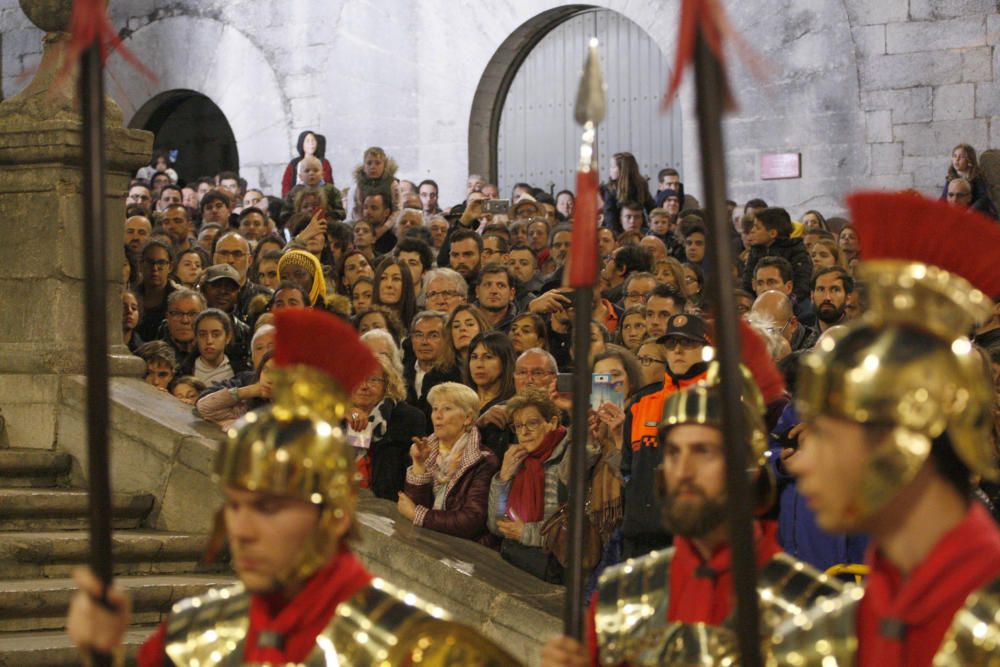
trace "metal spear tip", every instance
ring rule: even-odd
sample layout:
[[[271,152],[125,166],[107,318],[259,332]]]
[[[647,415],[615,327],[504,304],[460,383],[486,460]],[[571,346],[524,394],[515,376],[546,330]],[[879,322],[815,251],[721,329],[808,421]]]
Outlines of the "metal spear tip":
[[[601,69],[597,50],[598,42],[597,38],[591,38],[588,52],[579,86],[574,109],[574,116],[577,123],[584,126],[588,121],[596,124],[603,120],[606,112],[606,87]]]

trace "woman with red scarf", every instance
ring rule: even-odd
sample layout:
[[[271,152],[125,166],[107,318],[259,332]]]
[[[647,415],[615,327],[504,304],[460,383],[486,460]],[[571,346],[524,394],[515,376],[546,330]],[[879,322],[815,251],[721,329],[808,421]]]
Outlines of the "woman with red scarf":
[[[510,399],[506,405],[518,442],[506,451],[499,471],[492,479],[489,497],[488,528],[502,538],[501,553],[506,560],[542,579],[561,584],[563,570],[554,557],[544,552],[541,529],[545,521],[559,509],[560,501],[560,485],[564,486],[564,463],[567,459],[569,440],[567,430],[560,425],[558,408],[543,391],[529,388]]]

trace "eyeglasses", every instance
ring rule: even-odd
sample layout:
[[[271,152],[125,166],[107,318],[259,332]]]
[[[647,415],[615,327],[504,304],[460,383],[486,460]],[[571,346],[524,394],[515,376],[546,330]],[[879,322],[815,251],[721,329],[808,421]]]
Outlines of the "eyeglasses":
[[[181,319],[193,319],[197,317],[200,313],[200,311],[189,311],[169,310],[167,314],[170,317]]]
[[[639,356],[638,359],[639,362],[642,366],[647,367],[654,364],[666,364],[665,360],[660,359],[655,357],[643,356]]]
[[[246,257],[249,254],[240,250],[217,250],[215,254],[224,259],[229,258],[236,260],[240,260]]]
[[[170,266],[170,260],[156,260],[144,259],[144,264],[151,267],[159,269],[165,268]]]
[[[520,423],[512,423],[511,427],[514,432],[535,432],[544,422],[541,420],[535,419]]]
[[[669,339],[663,343],[664,348],[670,352],[679,348],[687,350],[703,347],[704,343],[700,341],[678,338],[674,337]]]
[[[378,386],[381,385],[385,385],[386,381],[384,377],[370,377],[363,380],[361,384]]]
[[[436,331],[426,332],[420,332],[418,331],[411,334],[411,338],[418,340],[428,339],[429,340],[438,340],[442,337],[441,333]]]
[[[532,369],[530,370],[524,369],[514,371],[515,377],[523,378],[530,377],[537,380],[546,378],[554,374],[552,371],[541,369]]]
[[[764,327],[768,332],[774,334],[783,334],[785,330],[789,325],[791,321],[791,317],[779,328],[775,323],[775,325]]]
[[[460,296],[459,292],[455,290],[444,290],[440,291],[436,291],[428,292],[425,295],[426,299],[445,298],[452,298]]]
[[[649,298],[650,293],[638,292],[633,291],[629,291],[624,294],[626,299],[639,299],[644,302]]]

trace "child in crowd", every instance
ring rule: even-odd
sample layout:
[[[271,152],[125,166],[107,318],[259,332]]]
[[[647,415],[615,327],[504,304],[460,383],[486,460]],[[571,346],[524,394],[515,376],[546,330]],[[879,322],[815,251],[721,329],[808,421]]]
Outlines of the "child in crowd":
[[[221,310],[210,308],[199,314],[194,324],[197,355],[184,364],[183,371],[208,385],[232,378],[235,372],[225,351],[233,338],[233,325],[229,316]]]
[[[178,377],[170,384],[169,391],[175,398],[188,405],[194,406],[201,392],[206,389],[206,384],[193,376],[188,375]]]
[[[136,354],[146,362],[145,382],[165,392],[176,374],[176,356],[172,348],[165,341],[151,341],[140,346]]]
[[[322,204],[325,208],[327,220],[344,220],[346,214],[340,192],[333,183],[324,181],[322,164],[316,157],[306,156],[299,161],[298,166],[300,183],[292,188],[286,196],[279,219],[283,225],[292,214],[298,211],[296,204],[302,205],[302,195],[305,190],[320,191],[325,200]]]

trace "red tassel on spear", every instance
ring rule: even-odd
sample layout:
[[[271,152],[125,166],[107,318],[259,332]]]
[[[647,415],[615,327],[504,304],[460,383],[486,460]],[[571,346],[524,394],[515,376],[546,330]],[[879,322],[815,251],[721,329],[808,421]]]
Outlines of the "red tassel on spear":
[[[109,20],[106,10],[107,0],[74,0],[70,26],[70,39],[67,45],[67,56],[59,77],[65,76],[72,65],[76,63],[87,49],[94,45],[98,49],[101,63],[106,63],[108,57],[117,50],[125,60],[150,79],[156,79],[155,74],[148,68],[126,47]]]

